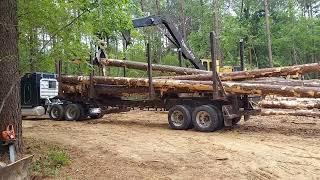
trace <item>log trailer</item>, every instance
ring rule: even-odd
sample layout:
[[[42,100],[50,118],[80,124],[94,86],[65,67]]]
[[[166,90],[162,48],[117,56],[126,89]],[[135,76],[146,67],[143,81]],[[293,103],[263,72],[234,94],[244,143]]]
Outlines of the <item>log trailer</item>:
[[[61,75],[62,63],[59,61],[58,68],[59,94],[57,98],[61,100],[61,103],[52,105],[49,111],[50,118],[54,120],[80,120],[89,116],[92,118],[97,118],[103,116],[103,110],[111,108],[115,108],[126,111],[132,108],[162,108],[168,111],[168,123],[172,129],[181,130],[185,130],[194,127],[197,131],[210,132],[220,129],[225,126],[231,126],[237,124],[244,115],[246,121],[251,114],[257,113],[248,100],[248,95],[235,95],[226,93],[217,73],[216,64],[212,63],[212,69],[213,79],[211,85],[204,86],[196,82],[190,85],[183,82],[177,82],[176,80],[162,79],[153,79],[152,74],[152,67],[150,54],[150,45],[147,44],[148,79],[139,78],[111,77],[94,76],[94,69],[89,76],[65,76]],[[211,36],[212,54],[212,62],[216,62],[216,56],[214,52],[214,44],[216,40],[212,32]]]

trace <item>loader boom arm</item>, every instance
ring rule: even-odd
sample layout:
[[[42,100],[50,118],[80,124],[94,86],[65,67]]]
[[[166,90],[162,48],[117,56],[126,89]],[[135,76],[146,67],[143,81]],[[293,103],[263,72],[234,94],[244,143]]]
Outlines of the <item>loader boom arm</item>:
[[[177,27],[173,24],[169,18],[163,16],[159,16],[155,15],[154,16],[150,16],[136,19],[132,20],[134,28],[140,28],[144,27],[161,25],[163,24],[166,28],[168,30],[169,34],[165,34],[166,37],[181,51],[182,55],[185,59],[189,60],[196,69],[200,69],[205,70],[205,69],[200,60],[200,59],[196,58],[192,52],[187,46],[184,40]],[[129,38],[125,38],[127,42]]]

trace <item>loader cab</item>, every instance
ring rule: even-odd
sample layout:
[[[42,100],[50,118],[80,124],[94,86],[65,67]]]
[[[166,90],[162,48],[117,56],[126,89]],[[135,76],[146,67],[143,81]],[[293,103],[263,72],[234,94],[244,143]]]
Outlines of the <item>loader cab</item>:
[[[56,97],[58,94],[58,87],[57,74],[43,73],[35,72],[37,73],[28,73],[23,76],[21,80],[21,103],[22,113],[24,116],[24,112],[29,112],[26,114],[31,115],[36,111],[35,115],[38,115],[44,113],[42,112],[46,110],[46,101],[49,99]],[[34,110],[37,109],[37,111]]]
[[[231,72],[233,71],[233,67],[231,66],[222,66],[221,68],[220,64],[220,60],[217,60],[216,62],[217,72],[220,73],[224,73]],[[201,59],[201,62],[202,64],[205,68],[205,70],[210,71],[212,71],[212,60],[210,59]]]

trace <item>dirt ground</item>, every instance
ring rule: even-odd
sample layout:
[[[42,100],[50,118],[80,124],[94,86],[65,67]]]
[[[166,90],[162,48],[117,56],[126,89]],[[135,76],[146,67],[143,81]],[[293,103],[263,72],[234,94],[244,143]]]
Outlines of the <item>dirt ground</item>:
[[[103,119],[78,122],[52,121],[44,119],[40,120],[28,119],[23,122],[24,136],[49,142],[59,143],[67,148],[71,157],[71,165],[63,169],[59,178],[63,179],[67,177],[73,179],[320,179],[320,119],[302,117],[284,116],[254,117],[248,122],[243,122],[231,129],[225,129],[211,133],[203,133],[192,130],[184,131],[177,131],[169,129],[167,122],[167,116],[166,112],[132,111],[124,113],[105,115]]]

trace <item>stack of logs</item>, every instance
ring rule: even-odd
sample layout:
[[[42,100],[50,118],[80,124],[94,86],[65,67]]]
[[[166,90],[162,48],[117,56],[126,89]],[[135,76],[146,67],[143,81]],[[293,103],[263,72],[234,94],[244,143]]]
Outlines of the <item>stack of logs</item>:
[[[279,98],[275,100],[270,98],[264,100],[259,104],[264,108],[269,108],[263,111],[266,114],[288,114],[297,115],[320,116],[320,112],[309,109],[318,109],[320,105],[316,98],[320,98],[320,80],[289,80],[282,78],[291,75],[302,75],[315,72],[320,72],[320,63],[307,64],[276,68],[270,68],[247,71],[224,73],[219,74],[223,86],[226,93],[241,95],[275,96]],[[178,92],[193,93],[212,92],[213,88],[212,73],[213,72],[195,69],[163,65],[152,65],[152,71],[168,72],[173,73],[177,76],[170,76],[154,77],[152,82],[155,91],[161,94],[164,92]],[[148,78],[105,77],[98,76],[94,76],[93,81],[96,86],[99,86],[96,91],[110,95],[119,95],[127,93],[147,93],[149,84]],[[62,76],[62,88],[65,93],[86,93],[91,79],[87,76]],[[111,59],[100,62],[105,66],[123,67],[147,71],[147,63],[131,61],[126,61]],[[270,110],[271,108],[284,109],[294,109],[293,111],[283,110],[283,112]],[[284,99],[280,97],[294,97],[297,99]],[[313,98],[315,99],[299,99],[301,98]]]

